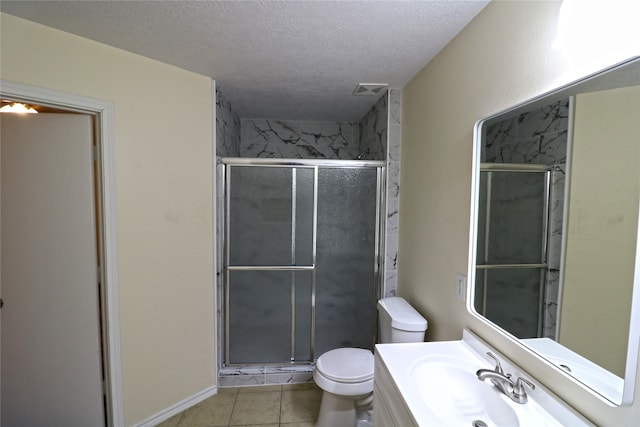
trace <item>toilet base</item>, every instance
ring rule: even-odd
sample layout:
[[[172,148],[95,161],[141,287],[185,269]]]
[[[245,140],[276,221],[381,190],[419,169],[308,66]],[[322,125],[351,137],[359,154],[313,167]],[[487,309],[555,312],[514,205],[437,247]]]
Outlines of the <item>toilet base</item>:
[[[354,396],[343,396],[324,391],[322,397],[318,419],[316,423],[316,427],[354,427],[356,424],[356,418],[357,414],[366,414],[372,407],[372,393],[366,395]]]

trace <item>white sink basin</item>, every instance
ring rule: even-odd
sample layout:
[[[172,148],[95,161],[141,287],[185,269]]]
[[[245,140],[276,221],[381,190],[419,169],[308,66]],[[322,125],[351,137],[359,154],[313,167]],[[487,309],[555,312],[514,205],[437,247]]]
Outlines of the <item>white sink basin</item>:
[[[416,382],[426,386],[418,386],[420,396],[425,404],[442,423],[471,426],[474,421],[480,420],[490,426],[509,426],[518,427],[519,423],[517,415],[508,402],[501,398],[490,385],[480,382],[475,375],[475,371],[471,372],[463,367],[469,363],[467,359],[441,356],[427,356],[420,359],[409,369],[410,375]]]
[[[398,344],[380,344],[376,346],[376,356],[387,370],[417,426],[487,426],[491,427],[587,426],[593,425],[533,379],[522,373],[506,359],[473,334],[465,330],[463,340],[459,341]],[[496,388],[490,381],[479,381],[476,375],[478,369],[493,369],[494,363],[485,355],[489,350],[501,360],[505,372],[513,373],[513,379],[521,376],[535,382],[535,390],[527,390],[528,402],[524,404],[514,402]]]

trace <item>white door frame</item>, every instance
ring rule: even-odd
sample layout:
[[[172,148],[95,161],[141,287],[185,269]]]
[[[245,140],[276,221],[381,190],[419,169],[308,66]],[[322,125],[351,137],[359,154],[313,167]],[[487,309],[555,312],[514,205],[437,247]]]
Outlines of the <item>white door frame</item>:
[[[106,390],[108,403],[107,408],[108,418],[114,427],[124,426],[120,344],[118,281],[117,233],[116,220],[117,216],[116,199],[114,123],[114,107],[112,102],[6,81],[0,79],[0,96],[4,99],[92,114],[96,116],[96,131],[98,139],[98,159],[102,173],[99,178],[101,182],[100,202],[102,206],[101,218],[102,222],[102,244],[103,258],[102,274],[105,299],[103,306],[105,312],[102,317],[106,320],[106,346],[107,368],[105,374],[107,378]]]

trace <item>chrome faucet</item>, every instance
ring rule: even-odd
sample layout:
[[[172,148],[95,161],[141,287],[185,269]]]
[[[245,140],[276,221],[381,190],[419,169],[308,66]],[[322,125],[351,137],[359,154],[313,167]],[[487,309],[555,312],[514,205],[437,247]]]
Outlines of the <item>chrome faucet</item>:
[[[519,376],[515,382],[511,379],[511,374],[505,374],[499,360],[490,352],[486,353],[497,363],[494,369],[480,369],[475,373],[480,381],[485,381],[486,379],[490,379],[494,386],[516,403],[523,404],[527,402],[527,395],[525,391],[525,385],[529,386],[532,390],[535,389],[535,385],[528,380]]]

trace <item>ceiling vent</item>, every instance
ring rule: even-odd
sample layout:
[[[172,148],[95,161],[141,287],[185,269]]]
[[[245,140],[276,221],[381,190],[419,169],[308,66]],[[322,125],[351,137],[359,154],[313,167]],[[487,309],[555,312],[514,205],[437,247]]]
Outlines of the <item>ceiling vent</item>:
[[[359,83],[353,93],[353,95],[362,96],[375,96],[380,94],[384,92],[387,88],[388,84]]]

